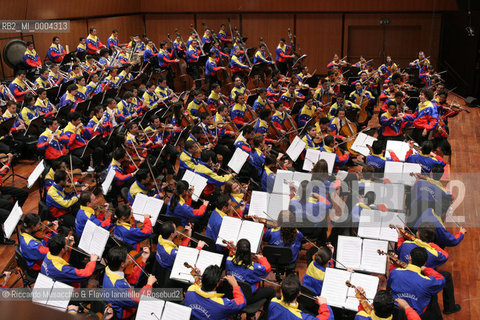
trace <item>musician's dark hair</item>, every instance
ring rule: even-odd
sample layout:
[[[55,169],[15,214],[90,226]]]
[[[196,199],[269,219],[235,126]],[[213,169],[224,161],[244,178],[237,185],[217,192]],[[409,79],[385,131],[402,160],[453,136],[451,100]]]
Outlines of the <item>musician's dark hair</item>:
[[[328,124],[330,122],[328,118],[327,117],[323,117],[321,118],[320,119],[319,124]]]
[[[122,263],[126,262],[127,257],[128,255],[128,251],[126,247],[114,246],[107,253],[106,258],[108,266],[111,271],[119,271],[120,268]]]
[[[309,132],[311,130],[315,128],[316,127],[312,124],[310,124],[306,126],[305,131],[305,132]]]
[[[96,27],[93,27],[93,26],[89,28],[89,31],[90,33],[93,32],[94,29],[95,31]]]
[[[323,246],[318,249],[314,259],[316,263],[323,267],[327,266],[328,262],[330,261],[332,257],[332,253],[330,249],[330,248]]]
[[[222,270],[219,266],[215,265],[209,265],[204,271],[202,275],[202,279],[201,283],[202,283],[201,289],[206,292],[209,292],[214,290],[221,278],[222,274]]]
[[[342,113],[342,111],[346,113],[346,109],[343,107],[341,107],[337,109],[337,116],[341,111]]]
[[[289,247],[294,244],[297,237],[298,232],[296,227],[294,226],[294,222],[295,218],[292,212],[288,210],[281,210],[277,219],[280,229],[280,233],[281,239],[285,247]]]
[[[41,221],[40,216],[39,214],[33,213],[27,213],[23,219],[22,220],[22,226],[24,229],[33,227],[39,223]]]
[[[432,90],[427,88],[422,88],[419,92],[424,94],[426,99],[430,101],[431,100],[432,100],[434,95]]]
[[[448,92],[444,90],[440,91],[437,95],[437,96],[444,95],[446,96],[444,97],[448,97]]]
[[[52,126],[55,121],[58,121],[55,118],[51,117],[46,117],[48,118],[44,118],[45,123],[47,127],[48,127]],[[8,104],[7,105],[8,107]]]
[[[424,221],[419,224],[417,229],[419,236],[420,240],[424,241],[422,242],[430,243],[435,241],[436,231],[436,227],[432,222],[426,221]]]
[[[65,240],[65,235],[61,234],[54,235],[56,236],[51,237],[48,243],[48,247],[51,254],[56,255],[58,255],[65,246],[66,245]]]
[[[277,101],[273,103],[275,104],[274,105],[275,109],[278,109],[279,107],[283,107],[283,105],[282,101]]]
[[[327,146],[329,146],[333,144],[334,142],[334,137],[330,135],[327,135],[324,139],[324,144]]]
[[[57,184],[61,182],[61,181],[65,181],[67,178],[67,173],[63,170],[59,170],[54,173],[54,182]]]
[[[24,70],[19,70],[14,74],[17,76],[22,75],[26,75],[26,71]]]
[[[146,89],[148,89],[152,87],[153,86],[155,86],[155,84],[151,82],[147,82],[146,87]]]
[[[232,260],[233,263],[242,267],[247,268],[252,265],[251,245],[248,239],[241,239],[237,242],[236,247],[236,251],[235,255]]]
[[[204,120],[210,115],[206,112],[200,112],[199,115],[200,120]]]
[[[229,196],[224,194],[220,194],[216,199],[216,207],[217,209],[221,209],[228,206],[228,202],[229,202],[230,198]]]
[[[394,96],[395,97],[399,97],[403,98],[404,96],[402,92],[401,91],[397,91]]]
[[[199,89],[195,91],[194,94],[195,97],[199,95],[203,94],[203,91]]]
[[[271,112],[271,110],[265,108],[260,111],[259,115],[258,115],[260,119],[265,120],[270,116]]]
[[[79,43],[80,42],[86,38],[84,37],[80,37],[79,39]]]
[[[182,116],[182,114],[181,110],[183,106],[184,105],[180,102],[175,102],[172,107],[173,109],[173,113],[177,121],[180,121]]]
[[[37,90],[37,94],[40,95],[44,92],[48,91],[44,88],[38,88]]]
[[[78,90],[78,88],[76,84],[71,84],[67,87],[67,91],[70,92],[77,90]]]
[[[299,200],[301,203],[306,204],[308,200],[309,195],[308,191],[308,187],[310,182],[307,180],[303,180],[300,184],[298,191],[299,196],[300,194],[300,198]]]
[[[234,100],[235,103],[239,103],[238,102],[241,96],[242,97],[244,96],[241,94],[236,94]]]
[[[140,182],[144,180],[148,177],[148,171],[145,169],[139,169],[135,175],[135,179]]]
[[[413,249],[412,249],[410,253],[411,261],[412,264],[416,266],[420,267],[424,266],[427,260],[428,256],[427,250],[425,248],[421,247],[417,247]]]
[[[113,155],[113,159],[117,161],[118,161],[124,158],[126,153],[124,149],[122,148],[118,148],[114,150]]]
[[[282,281],[281,288],[284,303],[290,303],[294,302],[298,295],[300,291],[301,286],[300,281],[296,275],[292,274],[288,276]]]
[[[118,221],[119,220],[122,218],[127,218],[130,216],[131,212],[131,207],[128,205],[122,204],[118,206],[115,211],[115,217]]]
[[[364,198],[365,204],[369,205],[369,206],[375,203],[376,195],[374,191],[368,191],[364,196]]]
[[[271,155],[268,155],[265,159],[265,164],[266,166],[274,164],[276,164],[277,161],[275,156]]]
[[[193,135],[200,134],[203,132],[201,127],[197,125],[198,126],[194,126],[191,131],[192,136]]]
[[[175,225],[172,221],[164,221],[160,226],[160,235],[161,235],[163,239],[168,239],[175,231],[176,230]]]
[[[155,114],[153,115],[152,115],[150,119],[150,123],[153,123],[156,119],[160,119],[161,118],[157,115]]]
[[[394,101],[389,101],[387,105],[387,108],[391,106],[394,106],[396,108],[397,107],[397,103]]]
[[[216,55],[215,51],[210,51],[208,54],[209,57],[212,57]]]
[[[214,151],[207,149],[206,149],[201,152],[200,160],[203,162],[207,162],[211,159],[213,161],[217,160],[216,159],[216,153]]]
[[[116,29],[112,30],[112,33],[118,33],[118,31],[119,30]]]
[[[258,90],[258,94],[266,93],[267,91],[267,89],[265,88],[261,88]]]
[[[275,76],[271,78],[271,83],[278,81],[279,81],[279,78]]]
[[[324,78],[322,78],[320,82],[321,82],[322,86],[325,82],[326,83],[330,80],[328,80]]]
[[[115,101],[116,103],[116,100],[112,98],[107,98],[105,101],[105,103],[107,106],[111,104],[111,103]]]
[[[109,53],[109,49],[107,48],[103,48],[100,50],[100,54],[99,52],[100,56],[104,57],[103,56]]]
[[[373,61],[369,61],[365,64],[368,66],[372,66],[372,68],[374,64]]]
[[[196,143],[194,142],[195,141],[189,140],[185,142],[184,149],[188,151],[196,147]],[[193,132],[193,129],[192,130]]]
[[[254,132],[254,128],[252,126],[248,125],[244,127],[242,131],[244,135],[247,134]]]
[[[344,92],[340,92],[337,94],[337,98],[341,98],[345,99],[346,95]]]
[[[291,83],[289,83],[288,88],[294,87],[295,89],[296,85],[292,83]]]
[[[126,99],[133,98],[134,96],[132,92],[128,91],[126,91],[123,96],[123,99],[126,100]]]
[[[222,104],[218,106],[217,111],[217,112],[221,112],[225,109],[229,107],[228,106],[223,104]]]
[[[220,87],[220,84],[216,83],[213,83],[211,86],[212,90],[218,88],[216,87]]]
[[[89,191],[85,191],[80,195],[79,200],[80,205],[85,206],[90,202],[91,198],[91,196],[93,193]]]
[[[444,167],[440,164],[437,164],[433,165],[431,172],[434,180],[440,180],[444,173]]]
[[[336,73],[332,70],[328,70],[327,72],[327,76],[333,75]]]
[[[184,180],[179,180],[181,181],[177,181],[175,190],[171,198],[169,203],[170,211],[174,212],[173,211],[179,202],[180,198],[183,193],[189,189],[189,184],[188,182]]]
[[[24,98],[24,102],[27,106],[32,100],[35,101],[35,99],[33,95],[34,94],[28,93],[27,93]]]
[[[279,41],[281,41],[285,42],[285,38],[282,37],[282,39],[281,37]]]
[[[394,309],[395,305],[394,300],[392,295],[389,291],[385,290],[381,290],[376,293],[376,294],[373,301],[373,306],[376,317],[377,316],[380,318],[387,318],[393,314]]]
[[[73,64],[72,66],[72,70],[77,69],[75,68],[80,68],[82,67],[78,64]]]
[[[32,41],[31,41],[27,41],[26,44],[27,47],[34,44],[33,43]]]
[[[59,39],[59,36],[53,36],[52,41],[53,42],[58,39]]]
[[[362,174],[363,178],[367,180],[371,180],[373,177],[375,171],[373,167],[373,166],[366,164],[368,165],[363,166],[362,169]]]
[[[384,143],[381,142],[383,141],[377,140],[372,143],[372,145],[373,153],[378,155],[379,154],[384,150]]]
[[[126,125],[126,129],[129,130],[131,130],[135,124],[136,125],[138,124],[133,122],[128,122]]]
[[[327,180],[329,176],[328,171],[328,164],[325,159],[320,159],[313,167],[311,171],[312,173],[312,180],[318,180],[323,181]]]
[[[71,121],[75,121],[81,118],[81,114],[79,112],[75,111],[68,114],[68,120]]]
[[[52,160],[52,164],[51,167],[53,170],[54,171],[58,171],[56,170],[60,169],[62,163],[66,162],[60,158]]]
[[[162,76],[160,76],[157,81],[157,83],[160,83],[166,80],[166,78]]]
[[[264,140],[265,139],[263,135],[257,135],[253,138],[252,143],[253,147],[256,148],[260,147],[261,144]]]
[[[429,155],[431,153],[433,149],[433,145],[431,141],[424,141],[421,147],[421,152],[426,155]]]
[[[394,73],[392,76],[391,80],[393,81],[389,81],[393,83],[394,80],[397,80],[402,78],[402,75],[399,73]]]

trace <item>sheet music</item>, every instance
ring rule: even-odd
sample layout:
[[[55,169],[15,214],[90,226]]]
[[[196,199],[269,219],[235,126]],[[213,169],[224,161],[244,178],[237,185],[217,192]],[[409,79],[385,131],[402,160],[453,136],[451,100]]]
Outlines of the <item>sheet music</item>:
[[[223,240],[232,241],[236,244],[237,239],[240,228],[242,224],[242,220],[241,220],[237,218],[226,216],[224,216],[222,220],[222,224],[221,225],[216,243],[217,244],[225,247],[226,245],[222,243]]]
[[[151,216],[150,219],[152,223],[152,226],[155,226],[160,212],[164,204],[163,200],[148,196],[139,192],[135,197],[134,203],[132,205],[132,210],[134,214],[134,217],[136,221],[144,222],[145,216],[143,215],[147,214]]]
[[[61,292],[61,297],[59,297],[60,294],[55,295],[48,298],[47,306],[51,307],[58,310],[66,311],[73,293],[74,288],[71,286],[61,282],[55,281],[52,288],[51,295],[56,292]]]
[[[393,183],[404,183],[403,178],[404,180],[404,164],[406,164],[402,162],[390,161],[386,161],[385,163],[384,174],[384,178],[390,179],[389,180]],[[415,177],[412,178],[415,180]]]
[[[321,152],[320,150],[310,149],[306,149],[305,159],[304,162],[303,167],[302,169],[306,171],[310,172],[315,164],[317,163],[320,158],[320,154]]]
[[[233,155],[228,164],[228,165],[232,170],[238,174],[247,160],[249,156],[249,154],[241,149],[237,147]]]
[[[211,252],[204,250],[202,250],[198,256],[195,266],[200,270],[202,274],[208,266],[212,265],[216,265],[220,267],[222,263],[223,255],[216,253]]]
[[[258,253],[262,239],[263,234],[264,224],[246,220],[243,220],[238,236],[237,241],[241,239],[245,239],[249,240],[251,247],[251,253]]]
[[[379,278],[375,276],[367,275],[359,273],[352,273],[350,281],[355,286],[364,288],[365,292],[365,296],[369,299],[369,303],[372,304],[374,298],[377,291],[378,286],[379,282]],[[355,289],[352,288],[348,288],[347,293],[347,297],[345,305],[345,308],[351,310],[356,311],[358,310],[359,300],[355,296]]]
[[[142,193],[137,193],[137,194],[132,205],[132,210],[133,214],[143,215],[145,206],[148,200],[148,196]],[[134,219],[138,220],[136,215]],[[140,217],[141,216],[137,217],[140,218]]]
[[[416,163],[404,163],[403,170],[403,184],[410,186],[413,186],[416,180],[416,176],[411,176],[410,173],[421,173],[421,168],[420,164]]]
[[[390,152],[387,150],[392,150],[398,158],[400,161],[404,162],[405,160],[406,154],[410,149],[408,143],[402,141],[388,140],[387,140],[385,157],[386,156],[388,158],[392,158]]]
[[[272,193],[286,194],[290,194],[290,191],[289,186],[285,181],[289,182],[293,180],[293,172],[288,170],[277,170],[276,174],[273,188]]]
[[[336,174],[336,178],[337,178],[342,181],[348,176],[348,172],[347,171],[339,170]]]
[[[301,182],[307,180],[307,181],[311,181],[312,179],[312,174],[310,173],[306,173],[298,171],[294,171],[292,179],[297,189],[300,186]]]
[[[373,142],[377,140],[377,139],[362,132],[360,132],[354,142],[351,148],[355,151],[365,156],[365,157],[369,155],[370,153],[370,149],[366,146],[368,145],[372,146]]]
[[[268,206],[268,210],[266,211],[268,215],[265,219],[270,220],[277,221],[278,219],[279,213],[283,210],[287,210],[289,209],[290,197],[288,194],[275,194],[271,193],[273,194],[269,194]]]
[[[362,253],[360,249],[362,245],[362,239],[357,237],[343,236],[338,236],[337,253],[336,260],[341,263],[345,266],[354,269],[359,269],[361,262],[361,255]],[[344,269],[344,267],[338,263],[334,267]]]
[[[383,203],[390,210],[396,210],[403,211],[405,203],[405,186],[402,184],[384,184],[384,191],[382,197],[382,202],[375,201],[378,203]]]
[[[295,162],[298,158],[305,148],[306,144],[300,137],[296,136],[286,151],[286,154]]]
[[[115,175],[115,171],[111,166],[110,169],[109,169],[106,177],[104,182],[102,184],[102,191],[103,195],[106,195],[113,181]]]
[[[189,320],[191,316],[192,309],[186,306],[167,301],[165,304],[165,306],[161,320]]]
[[[27,180],[27,188],[30,189],[38,179],[45,169],[44,159],[43,161],[42,159],[29,176]]]
[[[104,250],[110,234],[108,231],[98,226],[94,223],[92,221],[88,220],[86,224],[79,243],[78,247],[86,252],[90,254],[95,254],[102,258]]]
[[[249,211],[249,215],[254,215],[260,218],[263,218],[268,219],[264,212],[267,212],[268,209],[269,195],[271,195],[266,192],[256,191],[252,191],[250,204]]]
[[[198,249],[184,246],[180,246],[177,253],[172,269],[170,276],[170,278],[187,282],[192,283],[194,282],[194,278],[190,273],[191,269],[184,266],[184,262],[188,262],[191,266],[195,265],[198,255]]]
[[[49,295],[50,295],[48,290],[46,289],[52,289],[54,284],[54,280],[41,273],[39,273],[34,285],[32,292],[32,302],[40,304],[47,304],[48,299]]]
[[[162,312],[163,308],[164,310],[165,301],[148,296],[142,294],[139,301],[138,308],[136,314],[136,318],[134,319],[141,320],[157,320],[161,318]]]
[[[363,243],[361,253],[362,253],[361,260],[361,268],[359,269],[369,272],[381,274],[385,274],[386,268],[386,261],[387,257],[384,255],[379,255],[377,252],[378,249],[385,251],[388,251],[388,241],[368,239],[363,239]]]
[[[333,171],[334,166],[337,155],[335,153],[325,152],[321,152],[319,160],[323,159],[324,160],[327,162],[328,166],[328,172],[331,174]]]
[[[10,238],[19,222],[23,215],[23,211],[22,210],[18,205],[18,201],[16,201],[9,215],[5,221],[3,225],[4,232],[7,239]]]
[[[390,228],[389,225],[392,224],[398,226],[404,227],[404,223],[406,220],[406,214],[402,213],[386,212],[382,219],[382,225],[380,230],[379,239],[388,241],[397,242],[398,240],[398,234],[395,228]]]
[[[192,199],[193,201],[197,201],[200,197],[203,191],[207,184],[208,181],[209,180],[189,170],[186,170],[184,175],[182,179],[183,180],[187,181],[189,183],[190,187],[194,186],[194,190],[192,195]]]
[[[326,268],[325,273],[321,294],[321,296],[327,298],[328,305],[337,307],[342,308],[345,304],[348,288],[345,284],[346,280],[350,280],[351,275],[348,271],[332,268]]]
[[[359,224],[357,233],[358,237],[375,239],[379,239],[380,234],[380,230],[382,226],[382,212],[377,210],[373,210],[363,209],[361,212],[359,220]]]

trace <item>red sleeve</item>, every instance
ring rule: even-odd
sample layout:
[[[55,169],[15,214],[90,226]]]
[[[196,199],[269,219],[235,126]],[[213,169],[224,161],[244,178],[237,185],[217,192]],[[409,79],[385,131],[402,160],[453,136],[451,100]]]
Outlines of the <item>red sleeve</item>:
[[[236,285],[238,286],[233,287],[233,301],[238,305],[244,304],[245,302],[245,298],[241,289],[240,286]]]
[[[411,155],[413,154],[413,150],[411,148],[406,154],[405,159],[406,159]]]
[[[396,154],[392,151],[391,150],[390,155],[393,161],[397,161],[398,163],[399,159]]]
[[[439,247],[437,244],[433,243],[429,243],[431,247],[435,249],[437,251],[441,253],[448,259],[449,255],[446,251]]]
[[[39,252],[43,254],[47,254],[49,252],[49,248],[47,247],[45,247],[41,245],[38,247]]]
[[[435,270],[431,268],[426,267],[423,272],[423,274],[429,277],[432,276],[436,279],[438,280],[443,279],[443,277],[440,273]]]
[[[143,224],[142,233],[147,234],[152,232],[152,224],[150,218],[145,218]]]
[[[405,313],[407,317],[407,320],[421,320],[420,316],[418,314],[413,308],[409,307],[405,309]]]
[[[266,268],[266,272],[269,273],[271,270],[271,266],[266,257],[260,257],[258,260],[259,263]]]
[[[402,237],[398,237],[397,246],[398,249],[404,242],[406,240]]]
[[[90,49],[92,51],[96,51],[99,50],[95,47],[94,47],[92,43],[88,43],[87,45],[88,49]],[[100,45],[100,42],[99,43]]]
[[[21,91],[17,88],[15,88],[13,92],[15,96],[20,97],[25,95],[26,93],[26,91]]]
[[[92,261],[88,262],[84,269],[77,269],[75,268],[76,275],[82,277],[88,277],[92,275],[95,269],[96,263],[96,261]]]
[[[138,292],[133,291],[135,290],[129,289],[129,291],[128,291],[130,299],[138,303],[142,294],[150,296],[151,295],[152,287],[151,285],[147,284]]]
[[[129,282],[127,283],[133,284],[137,283],[142,272],[142,268],[147,264],[144,262],[143,262],[139,264],[141,266],[135,265],[131,274],[126,277],[126,280]]]
[[[185,237],[180,244],[180,246],[188,246],[190,241],[190,239],[186,237]]]
[[[283,128],[281,124],[277,122],[273,122],[273,125],[279,130],[283,130]]]
[[[347,161],[349,158],[349,154],[345,153],[340,157],[337,155],[337,156],[340,162],[341,161]]]
[[[193,214],[196,215],[200,216],[204,214],[206,210],[207,206],[206,205],[202,205],[201,207],[197,209],[193,209]]]
[[[330,319],[330,310],[327,305],[328,304],[323,304],[319,306],[317,318],[321,320],[325,320]]]
[[[104,227],[109,226],[111,223],[111,218],[110,218],[103,220],[101,224],[103,228]]]
[[[100,42],[102,41],[98,41],[98,44],[99,48],[106,47]]]

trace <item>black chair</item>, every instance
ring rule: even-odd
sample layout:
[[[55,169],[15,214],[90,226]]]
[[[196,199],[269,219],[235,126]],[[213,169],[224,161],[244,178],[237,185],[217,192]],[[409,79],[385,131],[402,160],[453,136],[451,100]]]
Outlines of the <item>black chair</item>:
[[[257,313],[262,307],[266,303],[266,299],[264,298],[258,301],[247,305],[241,310],[239,314],[237,314],[240,320],[242,314],[246,314],[248,320],[248,317]],[[231,285],[227,281],[223,281],[221,285],[218,287],[217,292],[225,294],[225,298],[226,297],[230,299],[233,299],[233,294]],[[251,288],[251,285],[245,282],[240,281],[236,280],[241,289],[246,299],[247,299],[253,295]],[[266,312],[265,310],[261,313]]]
[[[48,207],[44,201],[40,200],[39,199],[38,206],[38,214],[39,214],[42,221],[49,220],[47,221],[52,221],[53,219],[53,217],[50,212]]]
[[[299,307],[302,311],[315,315],[318,313],[318,306],[315,301],[300,294],[297,298],[297,302],[299,303]],[[308,288],[302,285],[301,288],[301,293],[302,293],[309,296],[314,297],[316,296],[315,293]]]
[[[121,196],[122,199],[125,204],[128,204],[128,198],[129,188],[125,187],[123,187],[120,192]]]
[[[20,275],[23,283],[23,287],[25,288],[27,287],[31,288],[32,284],[34,284],[38,275],[38,272],[30,270],[27,265],[25,258],[21,252],[20,249],[19,245],[15,245],[14,248],[15,252],[15,256],[17,264],[20,268]]]
[[[276,279],[277,282],[281,282],[281,277],[285,272],[290,271],[295,271],[295,263],[290,263],[293,258],[291,249],[288,247],[282,247],[269,245],[265,245],[263,249],[263,254],[268,260],[271,265],[272,269],[275,273]]]
[[[211,238],[201,234],[197,232],[194,232],[193,235],[194,238],[198,240],[204,241],[207,245],[201,250],[205,250],[211,252],[217,253],[215,241]]]

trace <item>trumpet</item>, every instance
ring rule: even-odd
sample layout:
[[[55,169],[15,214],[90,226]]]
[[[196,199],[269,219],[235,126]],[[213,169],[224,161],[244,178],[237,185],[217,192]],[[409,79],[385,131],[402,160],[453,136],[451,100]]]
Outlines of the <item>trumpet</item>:
[[[64,71],[60,70],[58,70],[58,73],[62,74],[61,75],[65,80],[66,81],[68,82],[71,78],[70,74]]]
[[[31,82],[30,80],[26,79],[24,80],[23,81],[23,82],[26,88],[32,92],[32,94],[36,96],[37,85]]]
[[[9,88],[7,87],[9,86],[4,85],[4,92],[8,98],[10,100],[15,102],[17,101],[16,99]]]

